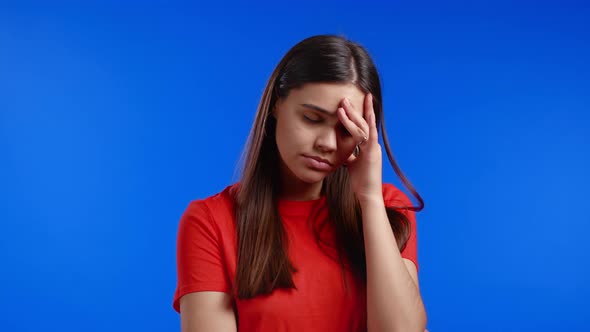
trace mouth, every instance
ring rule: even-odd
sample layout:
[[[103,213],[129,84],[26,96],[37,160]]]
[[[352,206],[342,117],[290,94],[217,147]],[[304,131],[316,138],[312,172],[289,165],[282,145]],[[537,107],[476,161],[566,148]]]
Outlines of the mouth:
[[[320,157],[314,156],[303,155],[303,158],[304,156],[309,167],[319,170],[324,171],[328,171],[332,169],[333,165],[326,159]]]
[[[331,162],[328,160],[320,157],[307,155],[304,154],[303,156],[309,158],[313,159],[319,162],[321,162],[327,164],[331,166],[333,166]]]

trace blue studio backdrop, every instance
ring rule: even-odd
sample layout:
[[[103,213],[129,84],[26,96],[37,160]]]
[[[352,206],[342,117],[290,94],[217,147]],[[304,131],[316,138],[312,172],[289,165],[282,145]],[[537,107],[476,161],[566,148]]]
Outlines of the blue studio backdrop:
[[[21,2],[0,3],[0,331],[179,331],[179,315],[171,308],[176,281],[175,248],[179,217],[191,200],[212,195],[237,180],[238,162],[266,80],[284,53],[299,40],[312,35],[327,33],[343,35],[363,44],[371,53],[382,75],[387,128],[395,158],[425,201],[425,209],[417,214],[421,289],[428,313],[430,331],[590,331],[590,272],[588,195],[590,162],[590,7],[584,2],[431,2],[404,3],[328,2],[279,2],[252,4],[169,2],[34,3]],[[388,163],[384,163],[384,178],[407,192]]]

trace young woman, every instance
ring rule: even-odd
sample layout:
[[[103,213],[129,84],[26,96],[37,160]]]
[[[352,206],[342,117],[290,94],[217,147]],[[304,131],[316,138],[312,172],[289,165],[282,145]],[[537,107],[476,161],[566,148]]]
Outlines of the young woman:
[[[213,196],[191,202],[180,220],[177,244],[177,264],[178,282],[172,305],[181,315],[182,331],[298,331],[371,331],[424,331],[426,323],[425,309],[419,292],[415,213],[424,207],[423,201],[399,169],[390,151],[384,127],[380,81],[376,68],[365,49],[358,44],[337,36],[322,35],[308,38],[295,45],[282,59],[272,74],[262,96],[244,155],[244,163],[240,181]],[[410,199],[392,184],[382,184],[382,152],[378,137],[378,126],[381,130],[385,149],[396,172],[421,204],[413,208]]]

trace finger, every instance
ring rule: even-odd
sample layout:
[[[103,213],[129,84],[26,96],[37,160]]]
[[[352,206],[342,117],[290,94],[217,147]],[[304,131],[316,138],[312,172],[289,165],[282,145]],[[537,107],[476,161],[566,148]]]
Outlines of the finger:
[[[346,163],[352,165],[358,157],[354,156],[354,154],[351,154],[347,159]]]
[[[365,105],[364,114],[367,120],[369,128],[369,141],[378,141],[378,133],[376,125],[376,117],[373,105],[373,97],[371,93],[368,93],[365,98],[364,107]]]
[[[347,159],[347,163],[352,164],[353,164],[356,159],[358,159],[359,156],[358,155],[360,152],[360,148],[357,146],[356,145],[354,149]]]
[[[347,131],[348,131],[355,141],[360,141],[360,140],[364,134],[362,131],[350,118],[343,107],[339,107],[341,108],[338,108],[338,117],[341,122]]]
[[[347,117],[354,123],[357,129],[353,131],[349,130],[349,131],[354,137],[357,142],[361,143],[365,137],[368,139],[370,129],[365,117],[362,117],[353,111],[353,105],[345,98],[342,103],[343,108],[346,112]]]
[[[369,126],[364,115],[359,115],[354,111],[354,107],[350,101],[346,98],[344,98],[342,104],[348,116],[357,126],[361,130],[359,133],[361,138],[369,135]]]

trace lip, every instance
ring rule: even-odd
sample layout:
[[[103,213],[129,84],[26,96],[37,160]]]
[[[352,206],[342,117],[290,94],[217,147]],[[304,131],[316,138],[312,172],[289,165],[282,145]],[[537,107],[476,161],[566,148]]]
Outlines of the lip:
[[[306,166],[316,171],[323,172],[330,172],[333,168],[333,166],[328,162],[324,159],[319,157],[313,156],[307,156],[303,155],[305,162]]]
[[[307,155],[302,155],[305,157],[316,160],[316,161],[324,163],[330,166],[334,166],[328,160],[320,157]]]

